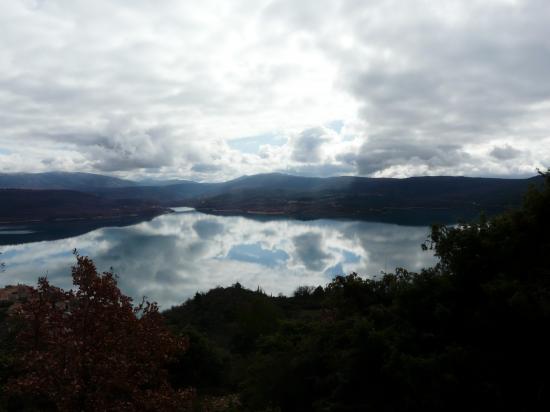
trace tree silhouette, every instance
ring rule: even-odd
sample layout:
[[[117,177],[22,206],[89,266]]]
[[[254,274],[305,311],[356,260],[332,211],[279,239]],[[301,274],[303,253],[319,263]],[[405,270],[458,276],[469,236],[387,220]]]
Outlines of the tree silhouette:
[[[175,337],[164,325],[156,304],[144,301],[134,307],[132,299],[122,294],[112,272],[99,273],[91,259],[77,255],[77,263],[72,269],[74,290],[65,291],[51,285],[46,278],[40,278],[28,301],[22,305],[15,315],[19,321],[21,329],[17,336],[18,366],[17,377],[9,383],[8,388],[12,394],[28,396],[61,411],[138,410],[184,410],[188,402],[190,392],[176,391],[169,385],[166,364],[187,347],[186,341]]]

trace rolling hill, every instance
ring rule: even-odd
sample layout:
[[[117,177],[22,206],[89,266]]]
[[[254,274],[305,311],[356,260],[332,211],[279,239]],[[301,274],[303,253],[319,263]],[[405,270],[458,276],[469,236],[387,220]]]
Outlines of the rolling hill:
[[[132,181],[102,175],[86,173],[52,172],[46,173],[20,173],[10,174],[4,173],[0,174],[0,189],[29,189],[52,190],[75,190],[88,191],[103,188],[130,187],[138,184]]]
[[[256,176],[237,182],[229,182],[230,187],[221,193],[190,201],[190,205],[203,212],[222,214],[282,215],[308,219],[326,217],[353,218],[423,224],[438,222],[442,223],[474,218],[482,212],[492,215],[516,206],[520,203],[523,195],[531,184],[542,184],[542,178],[537,177],[529,179],[502,179],[455,177],[419,177],[404,179],[385,179],[346,177],[339,177],[323,179],[276,176]]]

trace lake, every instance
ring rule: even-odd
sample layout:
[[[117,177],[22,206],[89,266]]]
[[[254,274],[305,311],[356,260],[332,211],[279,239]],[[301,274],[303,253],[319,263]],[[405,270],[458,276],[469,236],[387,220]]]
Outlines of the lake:
[[[0,258],[6,265],[5,272],[0,274],[0,285],[22,283],[34,285],[38,277],[46,275],[53,284],[65,288],[71,288],[70,267],[75,261],[71,251],[76,248],[81,254],[92,257],[101,271],[112,268],[118,276],[122,291],[138,300],[145,296],[156,301],[165,309],[182,302],[199,291],[205,291],[217,286],[228,286],[237,282],[248,288],[260,287],[268,294],[291,294],[300,285],[326,285],[335,275],[356,272],[363,276],[375,276],[400,266],[414,271],[431,265],[436,261],[432,254],[421,250],[421,245],[429,233],[429,227],[346,220],[324,220],[304,221],[285,219],[261,220],[239,217],[220,217],[182,209],[175,213],[159,216],[150,221],[133,224],[129,226],[97,228],[87,233],[54,240],[36,241],[32,227],[0,228],[4,245],[0,247]],[[29,242],[9,245],[10,236],[22,243],[28,235]]]

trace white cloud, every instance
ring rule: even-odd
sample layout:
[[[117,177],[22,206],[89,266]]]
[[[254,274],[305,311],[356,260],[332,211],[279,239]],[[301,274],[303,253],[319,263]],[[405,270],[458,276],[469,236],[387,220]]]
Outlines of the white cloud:
[[[543,0],[505,1],[374,1],[338,0],[210,1],[193,2],[140,0],[136,1],[29,0],[4,2],[0,6],[0,171],[72,170],[106,172],[130,177],[153,176],[221,180],[245,174],[277,170],[308,174],[364,174],[392,176],[444,173],[500,175],[529,174],[550,163],[550,87],[547,81],[550,64],[549,25],[550,3]],[[287,143],[261,145],[257,151],[241,151],[228,144],[232,139],[272,133],[287,137]],[[325,125],[334,120],[343,121],[343,130],[332,130]],[[512,157],[497,149],[507,145],[520,151]]]

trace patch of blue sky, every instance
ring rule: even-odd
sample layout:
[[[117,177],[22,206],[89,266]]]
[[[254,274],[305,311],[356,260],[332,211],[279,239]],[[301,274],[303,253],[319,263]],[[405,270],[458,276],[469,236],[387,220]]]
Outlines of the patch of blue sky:
[[[228,145],[233,149],[237,150],[243,153],[257,154],[261,146],[264,145],[280,146],[284,145],[287,141],[286,137],[279,134],[273,133],[265,133],[259,135],[239,138],[233,139],[228,141]]]
[[[229,251],[226,258],[250,263],[254,263],[270,267],[275,267],[281,264],[285,261],[289,259],[289,255],[285,251],[278,249],[270,250],[262,248],[261,243],[257,243],[253,244],[241,244],[233,246]]]
[[[0,155],[8,155],[12,153],[10,150],[0,147]]]
[[[331,278],[336,277],[334,276],[345,275],[342,263],[341,262],[327,269],[326,269],[324,273]]]
[[[354,253],[347,251],[343,251],[344,261],[346,263],[356,263],[360,262],[361,258],[360,256]]]
[[[342,120],[333,120],[333,121],[326,123],[325,126],[326,127],[334,131],[339,134],[341,131],[344,125],[344,121]]]

